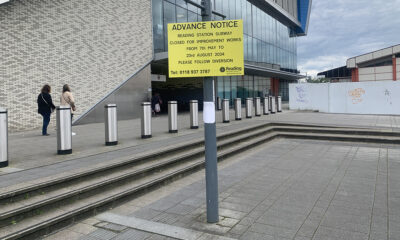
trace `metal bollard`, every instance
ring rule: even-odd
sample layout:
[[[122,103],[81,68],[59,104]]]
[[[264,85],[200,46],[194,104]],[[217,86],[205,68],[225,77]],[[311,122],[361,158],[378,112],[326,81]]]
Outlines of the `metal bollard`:
[[[142,102],[141,107],[142,105],[141,114],[141,138],[151,138],[152,136],[151,116],[151,103],[149,102]]]
[[[264,115],[268,115],[269,113],[269,104],[268,97],[264,97],[263,106],[263,113]]]
[[[277,112],[282,112],[282,105],[281,96],[278,96],[277,99]]]
[[[261,104],[260,97],[256,97],[255,100],[255,116],[261,116]]]
[[[8,165],[8,113],[7,109],[1,109],[0,107],[0,168],[9,166]]]
[[[177,101],[169,101],[168,104],[168,119],[169,133],[176,133],[178,132],[177,123]]]
[[[221,110],[222,108],[222,102],[220,97],[217,97],[217,110]]]
[[[246,118],[252,118],[252,113],[253,103],[253,99],[251,98],[246,98]]]
[[[117,115],[117,108],[116,104],[108,104],[104,106],[105,110],[104,112],[105,116],[105,144],[106,146],[117,145],[118,143],[118,136]]]
[[[198,101],[196,100],[190,100],[190,128],[193,129],[197,129],[199,128],[198,121]]]
[[[234,102],[235,114],[235,120],[241,120],[242,113],[242,109],[241,98],[236,98]]]
[[[71,108],[68,106],[60,106],[56,108],[57,132],[57,153],[61,155],[67,154],[71,154],[72,152],[72,136],[71,115]]]
[[[272,107],[272,98],[274,97],[270,96],[268,97],[269,99],[268,103],[269,102],[268,108],[271,113]]]
[[[275,97],[273,97],[269,100],[271,100],[271,113],[274,114],[276,113],[276,106]]]
[[[223,123],[229,123],[230,121],[229,103],[229,99],[223,99],[222,102],[222,109]]]

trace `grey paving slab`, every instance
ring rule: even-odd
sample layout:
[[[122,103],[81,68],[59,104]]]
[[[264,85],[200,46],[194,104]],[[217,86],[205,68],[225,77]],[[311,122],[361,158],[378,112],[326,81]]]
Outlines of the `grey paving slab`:
[[[118,235],[115,239],[137,239],[134,237],[138,237],[138,239],[147,239],[149,236],[149,234],[156,234],[172,238],[181,239],[201,239],[204,233],[197,231],[174,226],[161,223],[148,221],[140,219],[133,217],[128,217],[120,215],[109,213],[105,213],[96,217],[104,221],[105,221],[121,225],[124,225],[133,228],[126,231]],[[229,240],[231,238],[219,236],[215,236],[215,239],[225,240]],[[95,233],[91,233],[92,235]]]
[[[327,239],[331,240],[335,239],[342,240],[367,240],[369,236],[369,234],[367,233],[363,233],[351,231],[347,231],[328,227],[319,227],[313,239],[314,240],[318,240]]]
[[[247,225],[238,224],[236,225],[230,230],[229,231],[229,232],[237,235],[241,235],[248,230],[249,226]]]
[[[276,238],[284,238],[291,239],[295,236],[296,232],[297,231],[289,228],[287,228],[278,226],[274,226],[258,223],[254,223],[249,229],[249,231],[254,232],[261,233],[263,234],[272,236]]]
[[[133,229],[129,229],[118,235],[113,239],[116,240],[130,240],[128,239],[143,240],[148,239],[152,234],[146,232],[140,231]]]
[[[103,229],[98,229],[81,238],[82,240],[91,239],[107,240],[112,239],[118,235],[118,233],[115,233],[115,232]]]

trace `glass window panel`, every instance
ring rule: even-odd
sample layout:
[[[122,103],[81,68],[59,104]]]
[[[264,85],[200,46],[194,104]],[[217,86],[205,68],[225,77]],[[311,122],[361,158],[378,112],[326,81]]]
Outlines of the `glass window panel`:
[[[216,0],[215,3],[215,8],[217,12],[222,13],[222,0]]]
[[[267,59],[267,53],[268,55],[267,48],[267,44],[264,42],[262,42],[262,52],[263,56],[262,58],[262,62],[266,63],[268,62]]]
[[[229,0],[219,0],[223,2],[222,9],[223,14],[227,17],[228,20],[230,18],[229,13]]]
[[[262,41],[258,40],[257,41],[258,56],[257,61],[259,62],[263,62],[263,58],[262,60],[263,54],[262,45]]]
[[[167,24],[176,22],[175,7],[175,5],[170,3],[166,1],[164,1],[164,29],[167,29]],[[165,30],[164,33],[164,37],[165,49],[167,49],[168,45],[167,30]]]
[[[244,77],[245,76],[239,76],[237,80],[237,97],[242,99],[243,101],[244,96],[243,92],[244,93],[243,81]]]
[[[152,5],[153,25],[154,51],[157,52],[161,52],[165,51],[164,44],[163,23],[163,15],[162,0],[153,0]]]
[[[261,41],[262,37],[262,27],[261,29],[262,25],[261,12],[262,12],[258,7],[257,9],[257,35],[258,39],[260,39]]]
[[[268,42],[269,28],[268,15],[264,13],[264,20],[265,22],[264,29],[265,27],[264,36],[265,34],[264,39],[267,43]]]
[[[195,6],[191,4],[187,4],[187,6],[188,10],[193,12],[197,13],[198,8]]]
[[[248,36],[246,35],[245,34],[243,38],[244,42],[243,40],[244,44],[244,60],[248,60],[249,59],[248,56]]]
[[[246,16],[248,32],[249,35],[252,36],[252,12],[251,8],[252,4],[246,1],[246,13],[247,11]]]
[[[188,22],[197,22],[198,20],[198,15],[196,13],[189,11],[188,12]]]
[[[176,12],[177,22],[179,23],[183,22],[187,22],[187,10],[183,8],[177,6],[176,8]]]
[[[277,31],[276,23],[277,21],[275,19],[271,18],[272,23],[271,27],[272,25],[272,36],[271,34],[272,40],[272,44],[276,46],[277,45],[276,41],[277,43],[277,34],[278,36]]]
[[[254,82],[254,78],[253,76],[249,76],[248,87],[248,97],[254,97],[254,85],[253,87]]]
[[[265,16],[264,12],[261,12],[261,39],[262,41],[266,41],[265,38],[265,30],[266,32],[265,27],[266,23],[265,22]]]
[[[244,98],[250,97],[249,96],[249,81],[248,77],[249,77],[248,75],[244,82],[244,90],[243,94]]]
[[[254,38],[252,38],[252,46],[253,50],[252,55],[252,61],[256,62],[257,60],[257,56],[258,58],[257,53],[258,55],[257,48],[257,42],[258,40]]]
[[[248,34],[247,18],[246,14],[247,14],[246,8],[247,4],[247,1],[245,0],[241,0],[242,17],[243,21],[243,28],[244,34]]]
[[[213,16],[212,19],[216,21],[224,20],[222,17],[214,14],[211,16]],[[199,16],[199,21],[201,21],[201,16]]]
[[[236,76],[232,76],[231,79],[231,98],[232,100],[236,98],[237,98],[237,85],[238,77]]]
[[[252,35],[253,37],[257,37],[257,31],[258,33],[257,29],[258,25],[257,27],[257,9],[254,5],[250,5],[252,6],[251,10],[252,8],[252,24],[251,22],[252,26]]]
[[[274,33],[275,35],[274,30],[272,26],[273,22],[271,17],[268,14],[268,26],[269,30],[268,28],[269,33],[268,38],[268,42],[272,44],[274,43],[273,39]]]
[[[223,77],[217,77],[217,96],[221,98],[222,100],[224,96],[224,84]]]
[[[253,57],[253,50],[252,37],[248,36],[248,60],[251,61],[252,61]]]
[[[182,0],[176,0],[176,5],[187,9],[187,5],[186,1]]]
[[[259,82],[258,84],[259,77],[257,76],[255,76],[254,79],[253,83],[254,87],[253,89],[254,91],[254,97],[258,97],[259,96],[258,93],[258,86]]]
[[[235,13],[236,5],[235,0],[229,0],[229,19],[233,19],[237,18],[235,17]]]
[[[224,98],[227,99],[231,99],[230,93],[231,93],[230,77],[224,77]]]
[[[235,13],[235,18],[237,19],[241,19],[242,17],[241,1],[242,0],[236,0]]]

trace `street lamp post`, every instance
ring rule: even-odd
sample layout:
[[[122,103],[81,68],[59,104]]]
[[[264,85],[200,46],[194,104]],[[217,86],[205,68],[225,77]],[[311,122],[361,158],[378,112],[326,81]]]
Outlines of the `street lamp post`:
[[[207,223],[215,223],[219,221],[218,202],[218,183],[217,160],[216,126],[215,121],[214,80],[214,77],[204,77],[203,84],[203,96],[204,100],[203,107],[204,131],[205,137],[205,160],[206,182],[206,194],[207,216]],[[211,21],[212,9],[210,0],[201,0],[202,8],[202,21]]]

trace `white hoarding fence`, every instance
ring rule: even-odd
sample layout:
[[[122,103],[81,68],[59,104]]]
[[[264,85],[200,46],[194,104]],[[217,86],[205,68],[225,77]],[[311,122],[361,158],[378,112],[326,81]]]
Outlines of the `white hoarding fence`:
[[[335,83],[311,83],[289,84],[289,105],[290,109],[305,110],[311,110],[332,113],[376,114],[400,115],[400,82],[396,81],[376,81],[372,82],[357,82]]]

